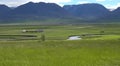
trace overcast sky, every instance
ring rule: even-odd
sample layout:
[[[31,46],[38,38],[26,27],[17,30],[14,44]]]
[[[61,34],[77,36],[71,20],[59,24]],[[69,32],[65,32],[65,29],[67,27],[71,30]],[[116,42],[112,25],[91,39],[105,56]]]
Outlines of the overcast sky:
[[[72,4],[77,4],[90,3],[99,3],[103,5],[108,8],[115,8],[120,7],[120,0],[0,0],[0,4],[5,4],[9,6],[9,7],[13,7],[18,6],[22,4],[26,3],[30,1],[35,2],[51,2],[49,3],[53,2],[51,3],[56,3],[60,5],[60,6]]]

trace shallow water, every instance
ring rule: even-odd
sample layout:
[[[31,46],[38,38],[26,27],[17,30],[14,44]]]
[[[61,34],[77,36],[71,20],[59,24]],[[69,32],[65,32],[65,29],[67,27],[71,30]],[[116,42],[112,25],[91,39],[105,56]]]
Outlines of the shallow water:
[[[72,36],[67,39],[68,40],[78,40],[83,39],[79,36]]]

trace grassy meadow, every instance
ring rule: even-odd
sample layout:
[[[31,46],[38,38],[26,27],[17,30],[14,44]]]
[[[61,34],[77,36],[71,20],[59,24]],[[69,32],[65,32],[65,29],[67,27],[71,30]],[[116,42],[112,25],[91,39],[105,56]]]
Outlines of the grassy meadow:
[[[83,24],[79,25],[56,25],[58,26],[52,25],[28,25],[0,25],[0,66],[120,66],[120,24],[90,24],[92,25],[86,24]],[[73,35],[81,36],[82,39],[80,40],[76,40],[70,41],[72,40],[67,40],[69,36],[75,36]],[[28,31],[39,30],[37,29],[41,29],[45,31],[40,33],[38,32],[22,32],[22,30],[30,30]],[[44,35],[45,37],[45,41],[42,41],[41,39],[41,35]]]

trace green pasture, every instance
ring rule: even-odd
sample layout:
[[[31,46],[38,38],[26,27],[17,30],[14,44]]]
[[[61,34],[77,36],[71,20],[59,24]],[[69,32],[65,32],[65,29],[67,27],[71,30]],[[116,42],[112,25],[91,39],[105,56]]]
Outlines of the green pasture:
[[[108,39],[107,37],[111,37],[109,39],[119,39],[120,37],[120,27],[119,27],[120,25],[114,24],[107,24],[109,25],[105,24],[101,24],[101,25],[96,24],[90,25],[82,24],[80,25],[70,25],[60,26],[62,25],[56,26],[44,26],[40,25],[42,26],[38,25],[21,25],[23,26],[19,25],[14,25],[0,26],[0,31],[1,29],[0,34],[0,38],[3,34],[4,36],[6,35],[10,36],[11,35],[16,35],[16,37],[19,35],[33,35],[37,36],[38,41],[39,40],[41,36],[41,34],[44,34],[46,38],[46,40],[66,40],[69,36],[76,35],[80,36],[83,35],[89,34],[92,35],[90,34],[95,35],[93,34],[97,35],[95,34],[99,35],[99,38],[98,37],[96,38],[97,37],[94,38],[94,36],[89,37],[91,40],[91,38],[94,39]],[[36,29],[41,29],[45,31],[41,33],[37,32],[32,33],[30,32],[23,33],[22,30],[38,30]],[[103,31],[104,31],[104,33],[100,33]],[[88,39],[88,38],[83,37],[83,38]]]
[[[90,25],[86,24],[83,24],[79,25],[60,25],[56,26],[44,25],[0,25],[0,66],[120,66],[120,25],[118,24],[92,24]],[[82,39],[80,40],[76,40],[70,41],[72,40],[67,40],[69,36],[72,36],[75,35],[81,36]],[[24,30],[36,30],[38,29],[42,29],[45,31],[41,33],[37,32],[36,32],[30,33],[32,32],[27,32],[25,33],[21,31]],[[41,41],[41,35],[45,35],[45,41]],[[31,36],[37,36],[35,37],[31,39]],[[14,37],[14,40],[7,40],[9,39],[13,39]]]

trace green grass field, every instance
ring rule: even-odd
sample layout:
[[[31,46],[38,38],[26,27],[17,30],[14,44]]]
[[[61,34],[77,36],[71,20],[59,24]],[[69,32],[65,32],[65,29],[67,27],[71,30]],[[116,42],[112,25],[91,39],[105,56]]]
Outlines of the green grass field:
[[[32,25],[1,25],[0,28],[0,66],[120,66],[120,24],[93,24],[89,25],[85,24],[80,24],[82,25],[64,25],[52,26]],[[72,40],[74,41],[67,40],[69,36],[73,36],[71,35],[78,35],[82,37],[82,39],[80,40]],[[22,30],[36,30],[38,29],[43,29],[44,31],[43,33],[35,32],[32,33],[30,32],[23,33]],[[41,41],[41,35],[44,34],[45,36],[45,41]],[[38,36],[33,38],[32,39],[28,37],[23,37],[26,36]]]

